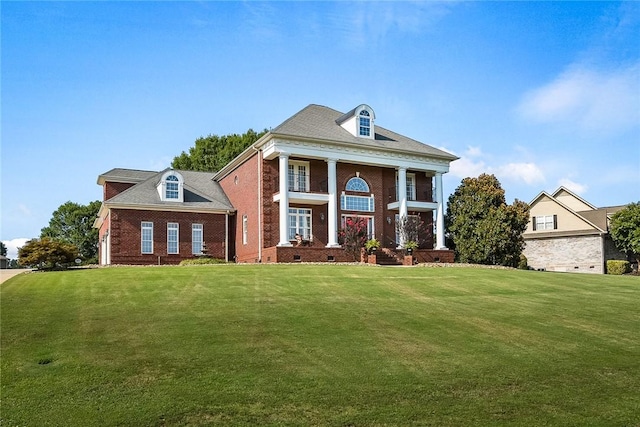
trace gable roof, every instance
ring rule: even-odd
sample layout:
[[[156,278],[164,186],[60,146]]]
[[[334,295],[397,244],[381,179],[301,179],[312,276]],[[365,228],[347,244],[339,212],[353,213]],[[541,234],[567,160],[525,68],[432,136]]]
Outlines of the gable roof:
[[[427,155],[452,161],[459,158],[455,155],[420,142],[386,129],[376,124],[374,139],[360,138],[355,136],[339,125],[340,120],[344,120],[344,117],[354,113],[355,109],[345,114],[331,108],[314,104],[311,104],[300,111],[269,132],[272,136],[278,136],[332,141],[369,147]]]
[[[234,208],[219,184],[212,179],[214,174],[210,172],[202,172],[177,170],[184,178],[184,202],[162,201],[157,190],[157,186],[163,174],[171,168],[158,172],[140,171],[120,169],[113,173],[109,172],[100,176],[109,182],[113,176],[120,177],[129,177],[133,179],[141,179],[138,183],[109,199],[103,203],[111,207],[122,206],[120,207],[176,210],[184,210],[188,211],[199,210],[226,212],[233,211]],[[142,180],[144,176],[148,177]]]

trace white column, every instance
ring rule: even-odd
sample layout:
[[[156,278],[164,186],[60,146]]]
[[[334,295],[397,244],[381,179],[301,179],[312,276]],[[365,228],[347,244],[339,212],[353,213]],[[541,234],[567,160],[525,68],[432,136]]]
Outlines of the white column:
[[[292,246],[288,238],[289,195],[288,192],[288,154],[284,153],[280,153],[279,158],[279,192],[280,196],[279,205],[279,241],[278,246]]]
[[[337,210],[337,159],[327,159],[328,187],[328,193],[329,197],[328,206],[328,240],[327,247],[339,247],[337,240],[338,219]]]
[[[407,170],[403,167],[398,167],[398,189],[399,213],[399,219],[402,220],[407,217],[408,213],[407,206],[407,189],[406,174]],[[400,234],[399,248],[403,248],[405,243],[403,233]]]
[[[437,172],[435,177],[437,182],[435,184],[436,190],[437,212],[436,217],[436,245],[435,249],[448,249],[445,245],[444,220],[444,208],[442,174],[443,173]]]

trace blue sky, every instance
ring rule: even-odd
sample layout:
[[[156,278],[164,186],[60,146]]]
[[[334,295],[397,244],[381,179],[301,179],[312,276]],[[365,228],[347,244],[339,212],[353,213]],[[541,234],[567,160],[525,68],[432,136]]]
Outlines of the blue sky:
[[[236,133],[274,127],[310,103],[320,104],[345,112],[364,102],[376,110],[376,124],[460,156],[444,179],[446,198],[464,177],[493,172],[500,180],[510,203],[516,198],[529,202],[542,191],[553,191],[562,184],[597,206],[621,205],[640,199],[640,2],[147,2],[1,2],[2,47],[1,238],[12,250],[27,238],[37,237],[58,207],[67,201],[85,204],[103,198],[96,176],[115,167],[161,170],[203,135]]]

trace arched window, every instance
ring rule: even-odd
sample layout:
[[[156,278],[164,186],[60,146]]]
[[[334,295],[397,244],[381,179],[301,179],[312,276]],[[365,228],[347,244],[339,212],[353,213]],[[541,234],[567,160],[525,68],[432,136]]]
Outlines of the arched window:
[[[361,110],[359,114],[359,128],[358,126],[360,136],[371,137],[371,120],[369,112],[366,110]]]
[[[162,176],[157,185],[157,190],[161,201],[167,201],[180,203],[184,201],[184,177],[177,171],[171,170],[167,170]]]
[[[166,196],[165,194],[166,199],[170,199],[175,200],[179,199],[179,181],[180,181],[178,177],[174,175],[168,175],[166,178]]]
[[[360,192],[369,193],[369,187],[365,181],[362,178],[358,177],[352,177],[347,183],[345,189],[348,191]]]

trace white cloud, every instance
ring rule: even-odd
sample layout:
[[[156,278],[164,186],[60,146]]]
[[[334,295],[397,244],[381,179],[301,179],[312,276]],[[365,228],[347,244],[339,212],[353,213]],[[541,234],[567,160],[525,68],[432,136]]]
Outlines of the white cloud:
[[[5,245],[7,249],[7,257],[10,259],[18,259],[18,248],[22,247],[30,239],[24,238],[17,238],[12,240],[2,241]]]
[[[18,206],[18,210],[25,216],[29,216],[30,217],[32,215],[30,210],[27,206],[23,204],[19,204]]]
[[[574,65],[550,82],[525,94],[518,107],[518,111],[521,116],[534,122],[563,124],[585,132],[616,132],[626,130],[640,124],[640,62],[629,66],[607,71],[598,71],[584,66]]]
[[[476,177],[483,173],[494,174],[500,180],[508,180],[516,182],[523,182],[529,185],[534,185],[545,182],[545,177],[541,168],[533,162],[509,162],[505,164],[493,165],[489,165],[481,158],[485,157],[480,147],[469,146],[460,159],[451,163],[450,170],[451,175],[461,178],[472,177]],[[451,152],[445,148],[441,149]]]
[[[494,173],[499,179],[503,177],[516,181],[522,181],[529,185],[534,185],[545,181],[544,173],[542,171],[535,163],[530,162],[526,163],[510,163],[496,167]]]

